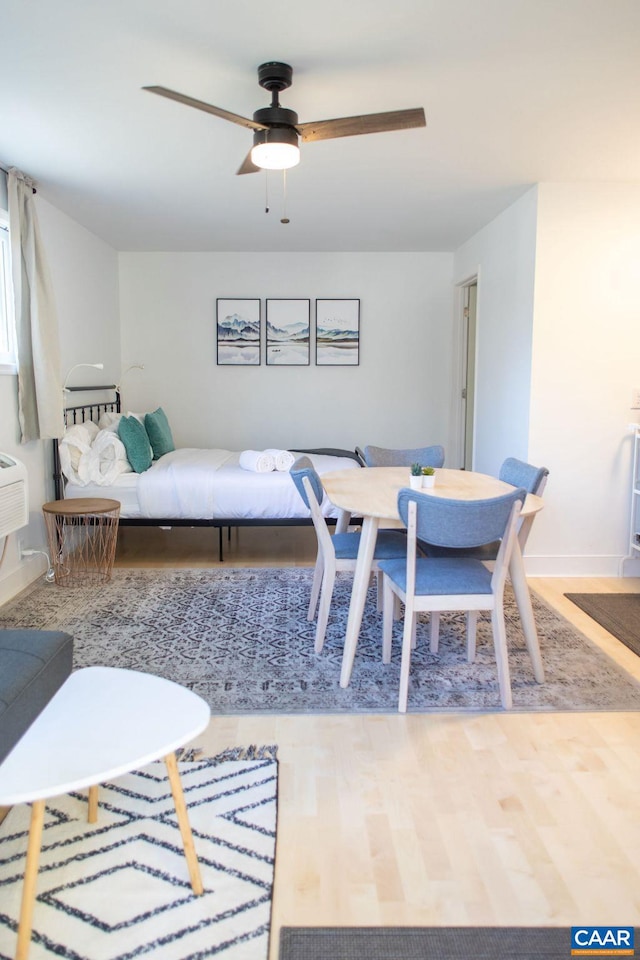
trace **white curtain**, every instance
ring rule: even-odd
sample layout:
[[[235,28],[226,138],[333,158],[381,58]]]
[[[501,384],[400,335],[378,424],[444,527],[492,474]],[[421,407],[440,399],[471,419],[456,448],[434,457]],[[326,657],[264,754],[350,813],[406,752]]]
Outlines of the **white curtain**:
[[[10,168],[7,180],[13,287],[14,285],[16,331],[18,360],[18,406],[22,443],[40,439],[60,438],[64,431],[57,320],[50,278],[40,234],[33,195],[33,181],[15,168]]]

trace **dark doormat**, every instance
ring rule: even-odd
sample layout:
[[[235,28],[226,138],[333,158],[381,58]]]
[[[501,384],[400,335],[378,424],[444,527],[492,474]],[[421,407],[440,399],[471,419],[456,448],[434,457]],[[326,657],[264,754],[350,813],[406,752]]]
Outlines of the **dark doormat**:
[[[280,949],[279,960],[568,960],[571,956],[571,927],[348,927],[344,928],[324,927],[282,927],[280,933]]]
[[[623,643],[637,655],[640,656],[640,593],[568,593],[564,595],[574,603],[605,629]]]

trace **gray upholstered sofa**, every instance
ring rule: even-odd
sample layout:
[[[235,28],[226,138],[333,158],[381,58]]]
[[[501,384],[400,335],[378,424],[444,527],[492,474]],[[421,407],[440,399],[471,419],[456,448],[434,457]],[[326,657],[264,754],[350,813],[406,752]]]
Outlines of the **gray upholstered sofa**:
[[[73,652],[73,638],[65,632],[16,629],[0,629],[0,764],[71,673]]]

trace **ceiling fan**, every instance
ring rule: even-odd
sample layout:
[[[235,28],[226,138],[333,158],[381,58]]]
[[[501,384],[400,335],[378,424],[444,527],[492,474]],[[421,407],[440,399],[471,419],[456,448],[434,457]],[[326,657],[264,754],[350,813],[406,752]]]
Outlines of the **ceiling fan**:
[[[254,131],[253,146],[236,174],[254,173],[262,169],[286,169],[299,163],[300,154],[298,142],[299,138],[304,142],[426,126],[424,108],[418,108],[300,123],[296,112],[280,106],[279,93],[292,85],[293,70],[290,65],[279,62],[267,62],[258,67],[258,84],[271,93],[271,106],[256,110],[250,119],[161,86],[144,86],[145,90],[209,113]]]

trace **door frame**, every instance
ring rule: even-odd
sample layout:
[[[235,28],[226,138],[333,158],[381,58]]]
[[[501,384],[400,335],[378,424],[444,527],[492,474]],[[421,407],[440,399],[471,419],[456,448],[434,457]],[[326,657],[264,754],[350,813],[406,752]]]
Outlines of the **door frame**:
[[[475,377],[473,398],[474,404],[473,433],[473,461],[470,468],[473,469],[475,462],[476,419],[475,404],[477,396],[477,366],[478,346],[480,335],[479,321],[480,311],[480,266],[474,272],[455,282],[454,297],[453,361],[452,368],[452,422],[451,426],[452,448],[452,459],[450,465],[461,469],[464,464],[464,454],[466,401],[463,397],[463,389],[466,385],[467,363],[467,337],[466,320],[464,314],[466,289],[475,283],[477,287],[476,300],[476,342],[474,360]]]

